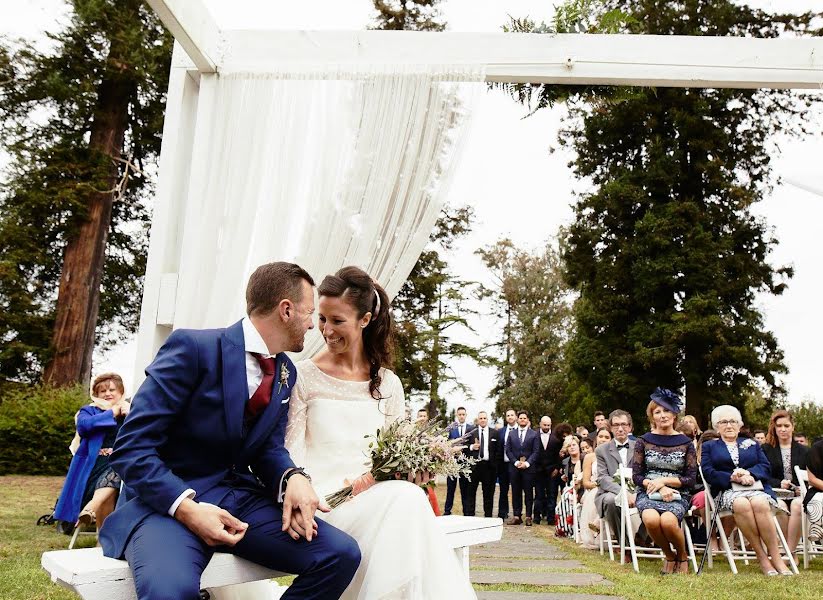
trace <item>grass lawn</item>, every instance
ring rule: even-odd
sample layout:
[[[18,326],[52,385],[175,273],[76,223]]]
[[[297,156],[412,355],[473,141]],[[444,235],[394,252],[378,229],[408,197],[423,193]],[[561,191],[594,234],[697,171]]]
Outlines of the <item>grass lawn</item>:
[[[640,561],[641,573],[636,575],[630,566],[614,563],[594,552],[583,550],[567,540],[554,540],[549,529],[544,525],[533,529],[569,553],[569,558],[579,560],[589,570],[606,576],[615,585],[587,588],[584,592],[622,596],[629,599],[670,600],[764,600],[781,599],[792,600],[819,599],[823,597],[823,558],[814,558],[809,571],[801,571],[801,576],[767,578],[761,575],[755,566],[740,565],[741,574],[733,577],[724,561],[717,558],[714,569],[699,577],[693,575],[662,577],[657,574],[661,563],[649,559]],[[39,527],[34,524],[40,515],[50,512],[62,484],[61,477],[1,476],[0,481],[0,600],[69,600],[78,596],[51,582],[40,566],[40,556],[44,551],[67,548],[70,537],[58,533],[54,527]],[[493,590],[581,592],[573,588],[498,585],[478,587]],[[92,537],[80,538],[79,547],[94,544]],[[438,486],[438,496],[442,504],[445,494],[445,486]],[[459,493],[454,514],[460,514]]]
[[[753,563],[748,566],[738,561],[739,575],[732,574],[724,557],[715,556],[714,568],[697,577],[693,574],[663,577],[658,574],[663,562],[650,559],[639,559],[640,574],[636,574],[630,565],[620,565],[595,551],[585,550],[572,541],[555,537],[552,530],[544,524],[530,529],[567,553],[569,558],[580,561],[589,572],[599,573],[615,585],[609,586],[597,586],[578,588],[558,586],[500,585],[474,585],[477,590],[600,594],[618,596],[633,600],[818,600],[823,599],[823,556],[811,559],[809,570],[804,571],[799,563],[800,575],[792,577],[764,577]],[[463,514],[459,491],[456,495],[452,514]],[[441,509],[445,500],[445,484],[437,488]],[[537,550],[532,558],[540,558]],[[483,506],[478,498],[477,505]]]

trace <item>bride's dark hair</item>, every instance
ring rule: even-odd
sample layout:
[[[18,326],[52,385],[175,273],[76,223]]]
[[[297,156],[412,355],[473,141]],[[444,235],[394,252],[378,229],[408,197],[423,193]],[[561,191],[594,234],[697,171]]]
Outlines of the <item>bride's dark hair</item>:
[[[372,316],[370,322],[363,330],[363,341],[364,349],[369,365],[369,390],[372,397],[378,400],[382,399],[379,390],[382,379],[380,372],[381,367],[389,368],[393,367],[394,337],[394,328],[388,297],[384,289],[378,284],[363,270],[355,266],[348,266],[342,268],[333,275],[326,276],[318,288],[318,296],[344,298],[349,305],[356,309],[358,319],[370,312]]]

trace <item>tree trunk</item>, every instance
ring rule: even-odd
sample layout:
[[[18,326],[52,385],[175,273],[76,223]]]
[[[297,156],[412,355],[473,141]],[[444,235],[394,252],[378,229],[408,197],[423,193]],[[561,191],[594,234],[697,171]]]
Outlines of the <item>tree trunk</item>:
[[[63,386],[78,383],[87,385],[90,379],[92,355],[99,309],[101,280],[104,268],[106,243],[111,223],[112,208],[120,169],[114,158],[120,158],[127,124],[129,103],[134,92],[135,84],[123,62],[120,44],[113,40],[107,60],[108,67],[98,89],[98,101],[91,129],[89,146],[92,151],[112,158],[107,176],[95,183],[99,190],[89,192],[85,218],[67,241],[60,281],[52,343],[53,356],[44,373],[44,380],[52,385]]]

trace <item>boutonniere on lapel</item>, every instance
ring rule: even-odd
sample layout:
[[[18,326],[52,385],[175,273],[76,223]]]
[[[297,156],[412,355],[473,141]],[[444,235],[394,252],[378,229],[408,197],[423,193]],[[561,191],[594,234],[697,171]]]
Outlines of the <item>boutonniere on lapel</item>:
[[[285,362],[281,364],[279,381],[278,390],[278,394],[280,393],[284,385],[285,385],[288,390],[289,386],[288,380],[290,375],[290,372],[286,363]]]
[[[740,443],[740,449],[745,450],[749,448],[754,446],[757,442],[754,441],[750,439],[747,439]]]

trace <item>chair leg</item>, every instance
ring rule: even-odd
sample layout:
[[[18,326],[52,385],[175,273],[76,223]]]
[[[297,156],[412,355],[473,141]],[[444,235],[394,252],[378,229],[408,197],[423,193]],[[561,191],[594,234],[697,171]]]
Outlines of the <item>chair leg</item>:
[[[808,569],[809,550],[808,533],[807,516],[804,508],[803,507],[801,517],[801,527],[802,543],[803,559],[803,563],[804,571]]]
[[[787,541],[780,527],[776,516],[773,516],[773,520],[775,525],[780,542],[787,556],[786,556],[790,564],[790,568],[795,574],[799,574],[799,571],[791,551],[788,546]]]
[[[72,537],[69,544],[68,549],[73,549],[80,531],[80,525],[78,524],[79,525],[75,525]]]
[[[606,542],[609,554],[609,558],[612,562],[615,560],[614,553],[613,542],[611,534],[610,525],[606,519],[601,519],[601,531],[606,537]]]
[[[696,559],[694,546],[692,540],[690,530],[687,523],[684,520],[681,526],[683,530],[687,548],[688,556],[691,561],[694,572],[697,573],[698,568]]]
[[[639,567],[637,557],[637,551],[634,540],[634,536],[632,531],[631,518],[626,514],[625,525],[625,535],[628,537],[631,557],[632,561],[632,566],[636,573],[639,573]],[[626,513],[627,511],[621,511]]]
[[[738,572],[734,558],[731,551],[728,538],[723,528],[721,518],[715,514],[714,517],[716,520],[716,527],[722,546],[727,558],[732,573],[736,575]]]

